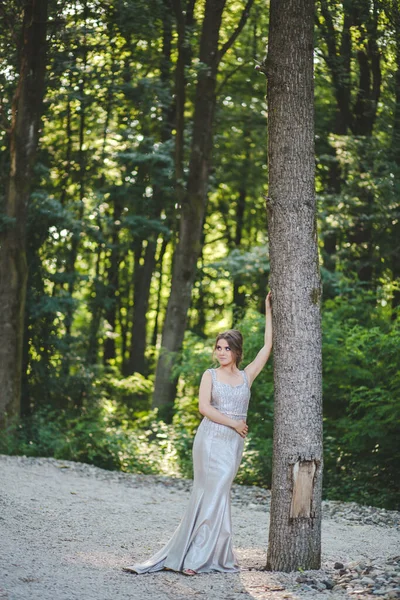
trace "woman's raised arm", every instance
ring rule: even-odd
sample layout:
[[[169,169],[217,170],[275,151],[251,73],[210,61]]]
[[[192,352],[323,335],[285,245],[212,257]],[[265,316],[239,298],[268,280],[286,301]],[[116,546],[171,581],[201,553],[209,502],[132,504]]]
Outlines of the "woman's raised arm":
[[[258,353],[254,360],[245,368],[245,371],[249,380],[250,386],[266,364],[272,349],[272,313],[271,298],[272,294],[269,290],[265,302],[265,326],[264,345]]]

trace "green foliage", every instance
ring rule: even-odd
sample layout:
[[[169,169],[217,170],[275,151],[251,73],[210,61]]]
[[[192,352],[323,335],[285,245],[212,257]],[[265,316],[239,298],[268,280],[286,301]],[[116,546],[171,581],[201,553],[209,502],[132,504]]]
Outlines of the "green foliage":
[[[55,412],[51,407],[44,407],[35,411],[32,417],[23,421],[18,427],[9,427],[0,440],[0,453],[19,454],[30,456],[49,456],[60,459],[90,463],[105,469],[148,474],[163,473],[170,475],[191,476],[191,464],[186,453],[191,444],[191,440],[185,432],[156,420],[156,413],[149,413],[135,421],[130,421],[128,413],[122,419],[121,410],[117,405],[106,401],[88,409],[72,410]]]
[[[328,303],[332,311],[326,309],[324,315],[324,396],[325,470],[324,483],[327,497],[334,499],[344,498],[369,504],[376,504],[394,508],[400,504],[400,496],[398,487],[400,451],[399,425],[400,421],[400,370],[399,365],[400,329],[398,320],[373,326],[356,323],[355,317],[335,321],[335,317],[343,310],[342,301]]]

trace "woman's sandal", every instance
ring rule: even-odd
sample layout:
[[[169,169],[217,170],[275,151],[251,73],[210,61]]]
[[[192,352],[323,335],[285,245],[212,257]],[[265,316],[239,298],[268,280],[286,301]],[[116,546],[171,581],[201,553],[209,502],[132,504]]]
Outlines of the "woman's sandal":
[[[192,576],[197,574],[197,572],[191,569],[183,569],[183,574],[187,575]]]

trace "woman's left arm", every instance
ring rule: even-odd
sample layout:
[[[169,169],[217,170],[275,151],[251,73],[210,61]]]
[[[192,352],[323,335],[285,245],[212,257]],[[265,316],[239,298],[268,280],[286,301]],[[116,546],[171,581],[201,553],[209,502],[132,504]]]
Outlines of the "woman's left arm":
[[[272,318],[271,295],[271,291],[269,291],[265,301],[265,318],[266,316],[265,328],[264,345],[258,353],[256,357],[245,369],[249,382],[250,386],[266,364],[272,349]]]

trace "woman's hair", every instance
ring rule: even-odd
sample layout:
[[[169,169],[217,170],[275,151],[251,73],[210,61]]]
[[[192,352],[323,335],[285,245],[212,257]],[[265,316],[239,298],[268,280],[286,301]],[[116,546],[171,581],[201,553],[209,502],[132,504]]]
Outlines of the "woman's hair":
[[[216,350],[219,340],[224,339],[229,345],[235,355],[236,365],[238,367],[242,359],[243,353],[243,339],[242,335],[239,331],[234,329],[230,329],[217,335],[216,342],[215,340],[214,350]]]

